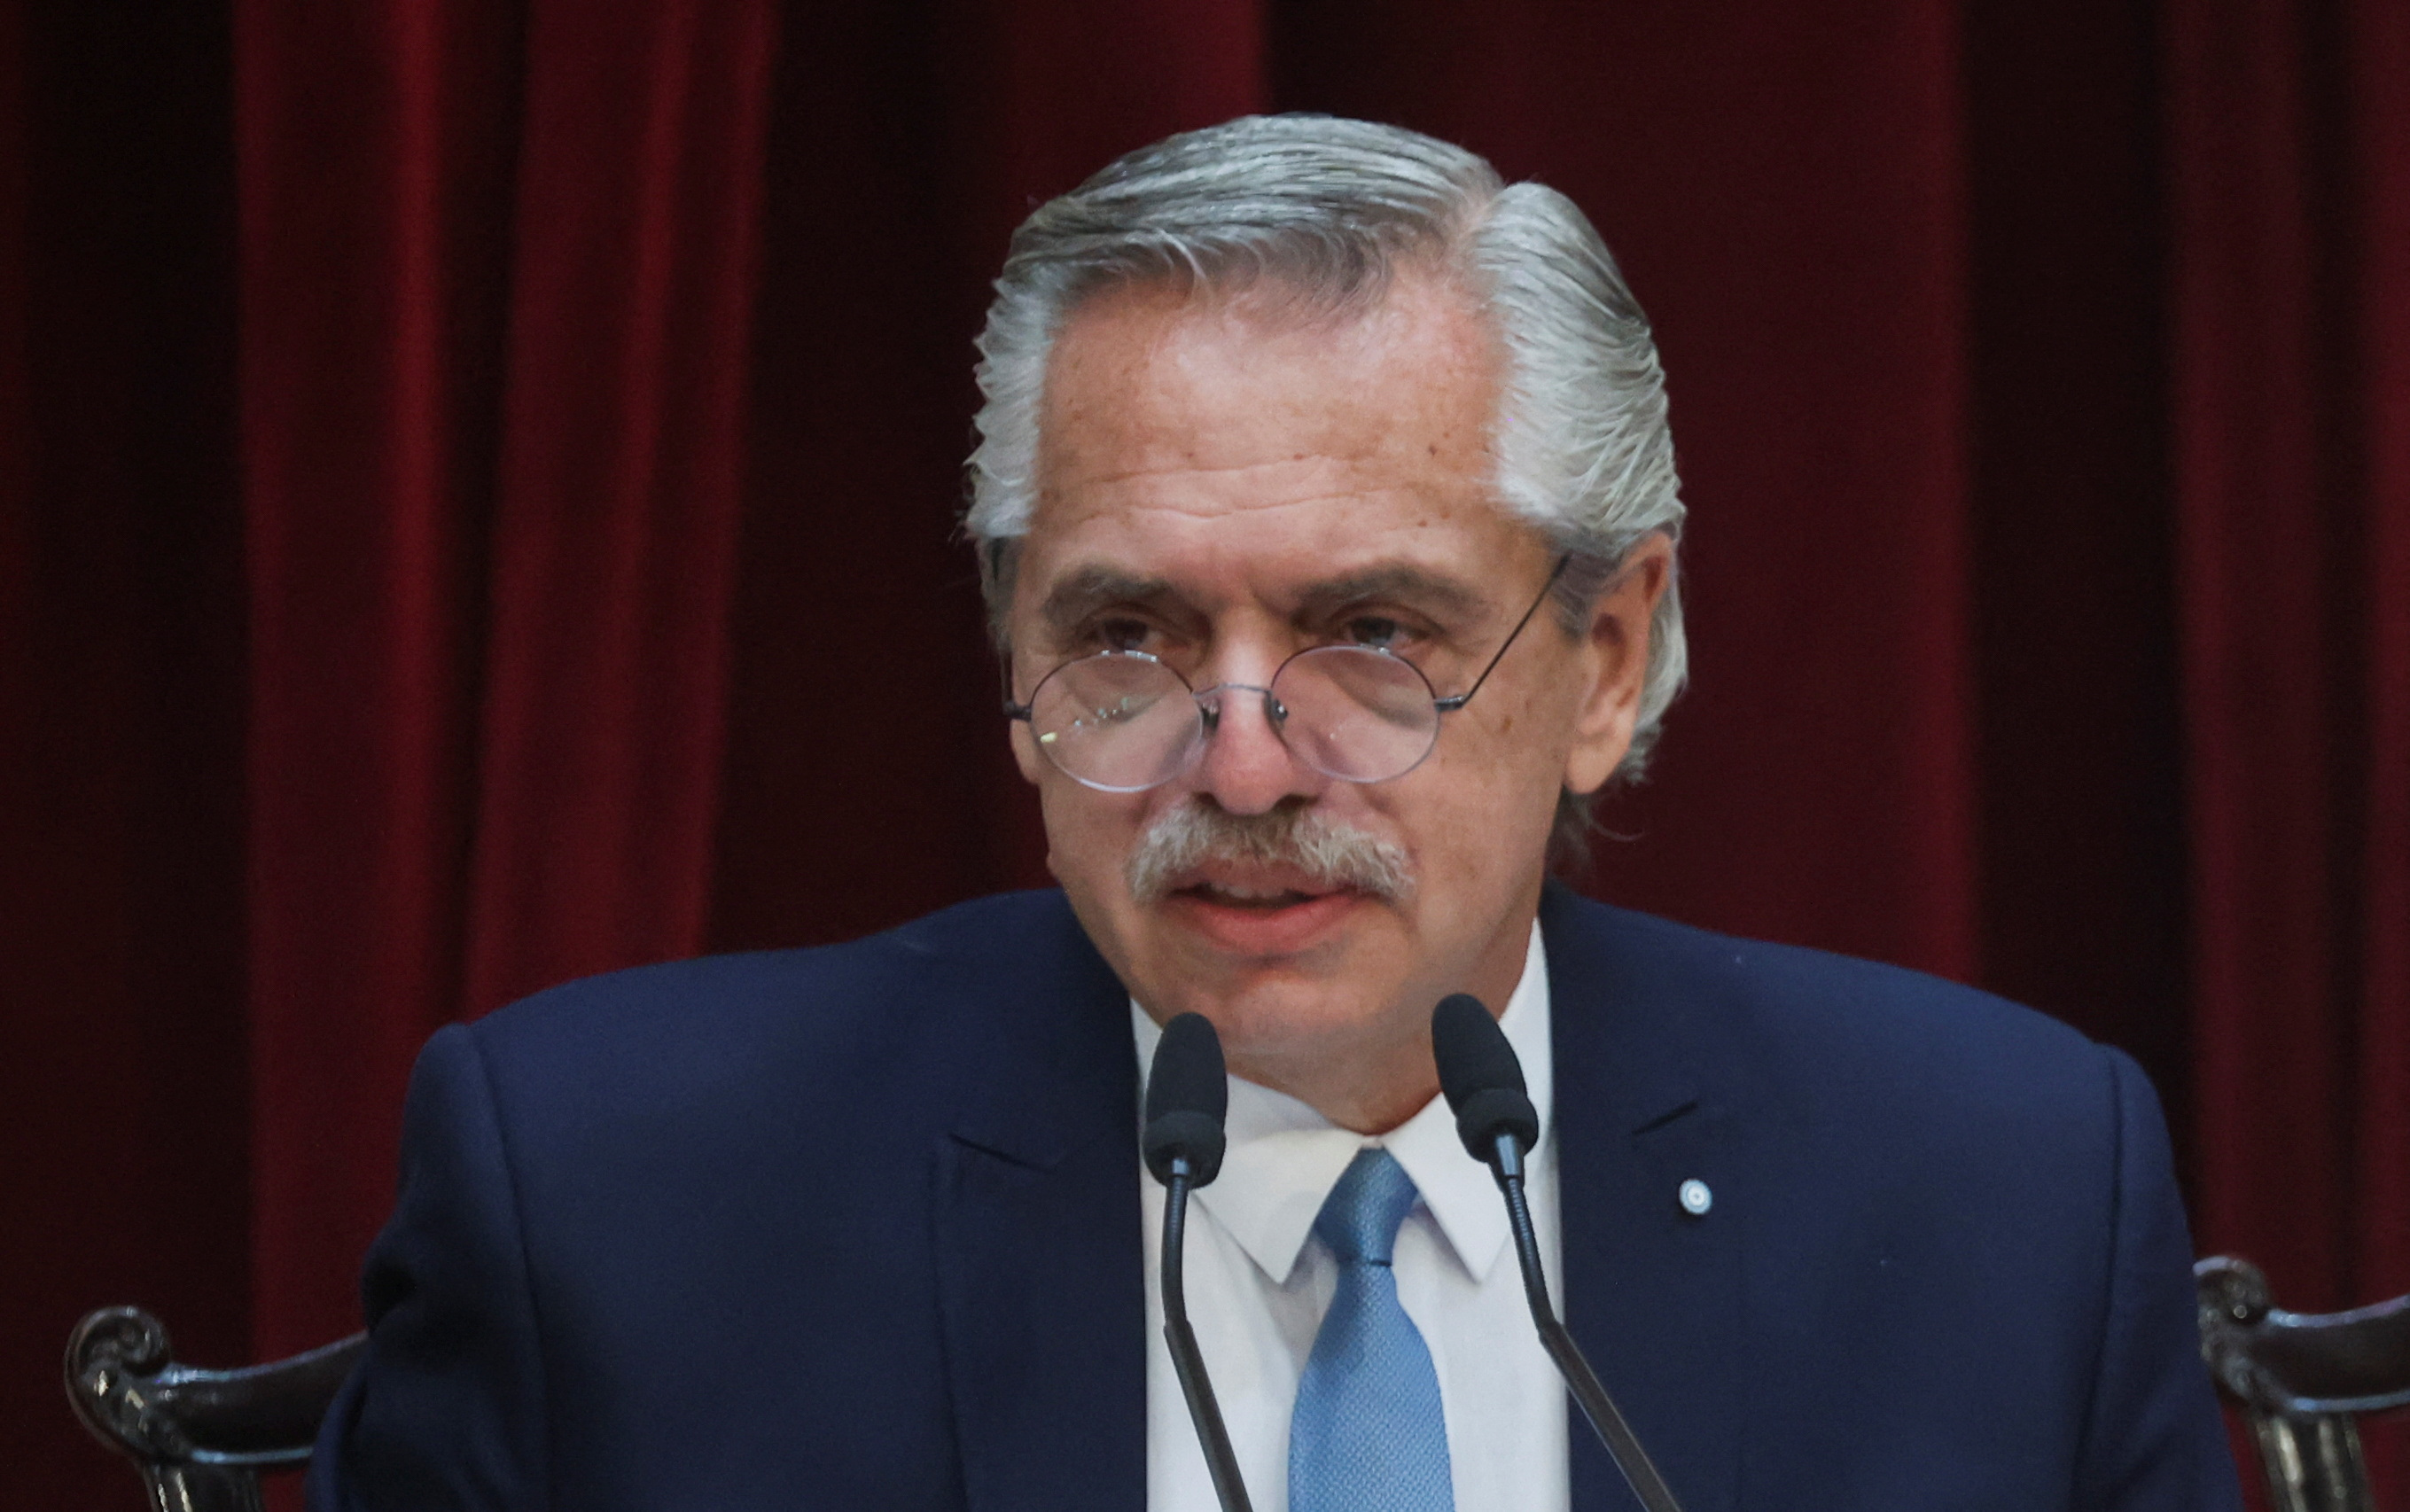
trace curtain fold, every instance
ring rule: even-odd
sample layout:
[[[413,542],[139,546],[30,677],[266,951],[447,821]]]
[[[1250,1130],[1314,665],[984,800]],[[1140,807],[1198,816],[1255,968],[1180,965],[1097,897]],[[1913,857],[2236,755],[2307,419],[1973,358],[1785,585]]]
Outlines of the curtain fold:
[[[9,1493],[32,1505],[132,1505],[126,1472],[76,1427],[58,1387],[62,1345],[80,1314],[105,1301],[139,1300],[171,1321],[178,1346],[201,1359],[240,1359],[248,1348],[248,1184],[241,871],[243,625],[241,545],[232,439],[231,180],[225,20],[207,9],[99,0],[84,6],[0,7],[0,1013],[8,1049],[0,1058],[0,1409],[16,1466]]]
[[[255,0],[235,10],[236,132],[239,150],[241,427],[251,625],[249,863],[254,1264],[259,1346],[273,1354],[305,1346],[345,1318],[344,1299],[325,1272],[374,1231],[356,1189],[361,1172],[391,1170],[399,1098],[415,1044],[456,1011],[474,727],[495,377],[485,348],[503,309],[498,254],[507,243],[515,23],[486,7],[309,7]]]
[[[2306,1310],[2349,1306],[2410,1289],[2410,468],[2404,468],[2410,389],[2410,32],[2399,7],[2312,0],[2171,0],[2167,15],[2173,196],[2171,400],[2191,889],[2199,1243],[2260,1262],[2286,1305]],[[2382,1484],[2393,1484],[2410,1460],[2410,1434],[2398,1420],[2371,1432],[2370,1458]]]
[[[2410,331],[2399,238],[2403,176],[2401,24],[2383,10],[2287,0],[2182,0],[2169,8],[2173,211],[2173,421],[2192,893],[2201,1234],[2206,1243],[2253,1256],[2297,1307],[2335,1306],[2410,1286],[2403,1207],[2403,1063],[2410,1056],[2410,1017],[2403,1012],[2404,791],[2402,540],[2410,507],[2401,459],[2401,382]]]
[[[530,21],[492,566],[463,1010],[474,1014],[576,974],[699,952],[706,936],[724,725],[726,636],[742,496],[741,431],[777,14],[767,4],[662,7],[634,0],[617,6],[537,4]]]
[[[740,493],[736,425],[750,313],[762,140],[776,19],[768,5],[661,7],[389,4],[335,7],[250,0],[236,13],[237,135],[241,160],[242,433],[252,618],[250,834],[256,1330],[263,1350],[295,1349],[352,1326],[351,1272],[388,1203],[399,1096],[416,1046],[435,1026],[553,981],[702,948],[722,731],[720,668]]]
[[[2363,1216],[2353,1279],[2359,1298],[2410,1292],[2410,103],[2402,83],[2410,77],[2410,8],[2386,0],[2358,0],[2350,7],[2350,85],[2360,196],[2352,228],[2361,291],[2359,319],[2366,493],[2370,515],[2364,556],[2367,796],[2360,898],[2364,949],[2359,1046],[2361,1095],[2355,1145],[2360,1159],[2359,1205]]]

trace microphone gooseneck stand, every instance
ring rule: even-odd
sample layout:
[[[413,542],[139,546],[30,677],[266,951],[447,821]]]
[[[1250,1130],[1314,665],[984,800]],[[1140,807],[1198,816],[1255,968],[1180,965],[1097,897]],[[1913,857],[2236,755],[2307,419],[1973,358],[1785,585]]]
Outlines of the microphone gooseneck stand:
[[[1647,1512],[1681,1512],[1679,1505],[1554,1310],[1546,1287],[1525,1188],[1523,1156],[1538,1139],[1538,1116],[1528,1096],[1517,1057],[1493,1016],[1471,995],[1455,994],[1439,1002],[1433,1015],[1434,1054],[1443,1086],[1468,1153],[1490,1167],[1505,1200],[1527,1301],[1539,1338],[1577,1403]]]
[[[1183,1258],[1185,1217],[1190,1193],[1216,1178],[1224,1153],[1227,1090],[1224,1061],[1216,1031],[1203,1016],[1184,1012],[1169,1022],[1153,1058],[1146,1092],[1142,1152],[1149,1170],[1166,1188],[1161,1262],[1161,1287],[1167,1345],[1223,1512],[1254,1512],[1185,1308]]]

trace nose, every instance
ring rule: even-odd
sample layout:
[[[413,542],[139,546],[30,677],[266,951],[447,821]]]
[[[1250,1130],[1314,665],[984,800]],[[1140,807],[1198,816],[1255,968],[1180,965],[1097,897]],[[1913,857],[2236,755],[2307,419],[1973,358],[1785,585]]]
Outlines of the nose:
[[[1196,791],[1211,796],[1227,812],[1241,815],[1268,812],[1292,794],[1316,795],[1328,780],[1291,752],[1277,727],[1268,689],[1243,684],[1226,684],[1206,691],[1212,711],[1204,751],[1188,778]]]

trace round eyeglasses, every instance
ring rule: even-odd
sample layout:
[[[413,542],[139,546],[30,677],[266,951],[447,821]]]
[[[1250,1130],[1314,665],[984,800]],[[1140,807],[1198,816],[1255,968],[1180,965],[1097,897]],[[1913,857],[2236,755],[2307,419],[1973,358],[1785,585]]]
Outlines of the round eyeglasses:
[[[1436,746],[1442,716],[1470,702],[1537,611],[1572,559],[1561,557],[1541,591],[1466,692],[1441,698],[1416,664],[1381,647],[1339,644],[1302,648],[1279,665],[1267,687],[1228,682],[1197,690],[1172,666],[1143,651],[1104,650],[1063,663],[1041,679],[1026,704],[1005,701],[1007,717],[1028,722],[1038,749],[1065,774],[1089,788],[1113,792],[1143,792],[1180,777],[1200,759],[1232,695],[1258,694],[1265,721],[1292,753],[1327,777],[1369,784],[1402,777],[1422,763]]]

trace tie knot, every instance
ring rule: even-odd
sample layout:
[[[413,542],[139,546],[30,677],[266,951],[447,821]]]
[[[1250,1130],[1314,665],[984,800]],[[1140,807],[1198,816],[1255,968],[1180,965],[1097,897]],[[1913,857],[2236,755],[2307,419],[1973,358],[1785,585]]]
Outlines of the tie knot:
[[[1419,1195],[1411,1178],[1386,1149],[1372,1148],[1360,1151],[1337,1183],[1315,1220],[1314,1231],[1343,1263],[1389,1265],[1397,1234]]]

